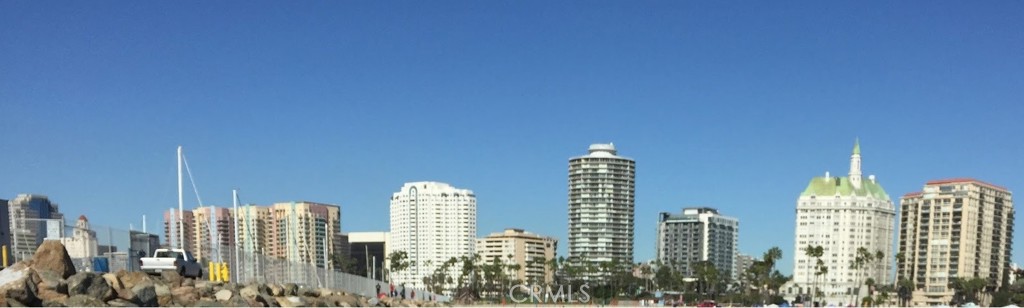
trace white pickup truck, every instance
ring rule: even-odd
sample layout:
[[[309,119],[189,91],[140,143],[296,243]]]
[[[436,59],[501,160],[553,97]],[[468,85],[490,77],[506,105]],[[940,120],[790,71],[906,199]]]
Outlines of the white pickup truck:
[[[201,278],[203,275],[202,265],[200,265],[190,252],[182,249],[158,249],[154,251],[154,256],[147,258],[140,258],[140,266],[143,272],[151,274],[159,274],[165,271],[173,271],[184,277],[195,278]]]

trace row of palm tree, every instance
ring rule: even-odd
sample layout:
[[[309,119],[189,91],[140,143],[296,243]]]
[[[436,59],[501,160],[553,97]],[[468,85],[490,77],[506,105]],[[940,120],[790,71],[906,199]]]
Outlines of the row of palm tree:
[[[732,281],[730,272],[726,269],[717,269],[713,263],[706,261],[695,262],[687,273],[680,272],[681,264],[673,259],[667,264],[634,264],[617,260],[594,262],[584,258],[575,259],[560,257],[544,260],[529,260],[522,265],[511,261],[511,255],[506,259],[496,257],[490,260],[484,260],[477,254],[452,258],[440,264],[432,264],[430,260],[421,264],[435,270],[421,280],[428,291],[439,294],[452,294],[458,297],[483,298],[499,298],[507,295],[506,291],[517,284],[550,284],[569,287],[577,290],[585,283],[593,290],[593,298],[610,300],[619,297],[638,297],[655,289],[684,292],[694,299],[715,299],[721,296],[727,296],[736,301],[750,304],[773,302],[780,289],[791,277],[781,274],[776,268],[776,262],[782,258],[782,250],[775,246],[763,254],[762,260],[755,261],[753,265],[740,275],[739,281]],[[401,273],[413,265],[404,251],[395,251],[388,256],[391,274]],[[541,281],[534,276],[531,281],[521,281],[516,274],[523,268],[534,268],[541,264],[548,273],[553,273],[551,281]]]

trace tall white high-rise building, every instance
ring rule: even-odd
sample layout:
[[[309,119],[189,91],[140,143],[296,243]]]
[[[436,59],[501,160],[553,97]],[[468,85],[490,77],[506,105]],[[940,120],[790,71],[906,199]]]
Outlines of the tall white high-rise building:
[[[570,158],[568,180],[569,255],[572,260],[584,260],[595,263],[616,260],[624,264],[632,264],[634,248],[634,221],[635,161],[629,158],[618,156],[614,144],[594,144],[590,146],[588,155]]]
[[[893,240],[896,214],[893,202],[872,174],[867,180],[862,180],[860,147],[859,142],[855,142],[848,177],[832,177],[826,172],[825,177],[814,177],[799,197],[797,203],[793,279],[786,288],[791,295],[799,294],[814,295],[810,288],[816,287],[823,296],[815,296],[814,300],[827,304],[844,305],[855,303],[868,294],[866,288],[861,287],[866,279],[870,278],[877,282],[885,284],[892,283],[891,274],[893,266]],[[851,269],[860,247],[865,249],[873,256],[881,251],[882,259],[863,265],[862,269]],[[805,251],[808,246],[821,246],[823,250],[822,260],[827,268],[827,274],[814,275],[818,258],[809,257]]]
[[[412,182],[404,185],[399,192],[394,193],[390,202],[390,241],[386,247],[388,256],[394,251],[403,251],[408,255],[409,268],[391,274],[391,280],[398,285],[403,284],[422,287],[422,278],[430,275],[447,260],[453,257],[471,256],[475,251],[476,233],[476,198],[471,190],[454,188],[449,184],[437,182]],[[455,266],[449,274],[453,277],[458,277],[462,272]]]

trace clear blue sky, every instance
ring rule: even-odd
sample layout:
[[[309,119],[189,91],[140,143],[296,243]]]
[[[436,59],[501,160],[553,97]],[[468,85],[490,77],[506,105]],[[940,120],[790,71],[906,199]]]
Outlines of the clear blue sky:
[[[230,205],[231,188],[240,188],[243,201],[264,204],[295,199],[341,204],[344,232],[387,230],[389,196],[406,181],[442,181],[477,192],[480,236],[512,226],[560,238],[561,254],[567,244],[567,160],[598,142],[614,142],[622,155],[637,159],[636,259],[653,259],[656,213],[697,205],[714,207],[741,220],[741,252],[759,254],[776,244],[785,252],[781,270],[791,272],[796,198],[814,175],[845,174],[854,137],[862,140],[865,174],[875,174],[893,198],[920,189],[928,179],[971,176],[1019,191],[1023,188],[1024,8],[1023,2],[728,2],[482,1],[462,2],[374,1],[258,2],[73,2],[1,1],[0,6],[0,159],[0,198],[31,192],[49,195],[68,216],[87,215],[95,225],[138,226],[144,213],[155,226],[162,210],[177,206],[175,148],[183,144],[206,204]],[[1018,243],[1013,260],[1024,260]],[[197,205],[190,193],[186,207]]]

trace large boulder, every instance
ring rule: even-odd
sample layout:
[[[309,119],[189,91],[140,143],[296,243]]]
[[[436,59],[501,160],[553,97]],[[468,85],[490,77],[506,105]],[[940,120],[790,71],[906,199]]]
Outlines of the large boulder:
[[[68,298],[65,305],[72,307],[105,307],[107,306],[105,302],[93,297],[86,295],[75,295]]]
[[[277,297],[276,300],[280,307],[303,307],[307,306],[306,302],[300,297],[296,296],[288,296],[286,297]]]
[[[69,297],[65,294],[61,293],[51,289],[40,289],[37,294],[38,300],[45,306],[49,306],[48,303],[61,303],[65,302]]]
[[[106,281],[110,287],[116,290],[125,288],[119,277],[112,273],[106,273],[101,276],[106,280]]]
[[[260,294],[258,287],[254,285],[249,285],[239,290],[239,295],[243,298],[249,300],[255,300]]]
[[[38,283],[37,284],[39,290],[50,290],[59,293],[67,294],[67,285],[65,280],[57,273],[52,271],[46,270],[40,271],[36,270],[34,274],[36,275],[35,279]]]
[[[175,271],[162,271],[161,276],[162,280],[172,288],[181,286],[183,282],[183,278]]]
[[[218,301],[225,306],[232,307],[249,307],[254,306],[255,303],[258,306],[263,306],[253,301],[251,302],[244,299],[239,296],[235,296],[225,301]]]
[[[256,302],[261,304],[262,306],[267,307],[279,307],[281,306],[277,303],[276,298],[270,295],[266,294],[261,294],[256,298]]]
[[[147,284],[139,284],[134,286],[130,291],[132,296],[128,299],[132,302],[142,307],[154,307],[158,306],[157,295],[154,285],[151,283]]]
[[[107,302],[107,305],[111,307],[139,307],[139,306],[127,300],[121,299],[122,298],[118,298]]]
[[[193,306],[200,298],[196,292],[194,287],[182,286],[184,287],[175,288],[171,290],[171,296],[175,302],[183,306]]]
[[[282,286],[275,284],[270,284],[272,285],[268,285],[268,289],[269,293],[268,294],[275,297],[284,296],[284,289]]]
[[[37,249],[33,257],[33,268],[37,271],[51,271],[58,274],[64,279],[66,279],[77,273],[73,262],[66,250],[65,246],[57,240],[46,240]]]
[[[298,292],[298,285],[294,283],[287,283],[283,285],[284,290],[283,291],[283,296],[295,296],[299,295]]]
[[[224,290],[216,291],[215,296],[216,300],[223,302],[230,300],[234,294],[233,293],[232,291],[227,289],[222,289]]]
[[[71,276],[67,279],[68,289],[68,295],[73,297],[76,295],[86,295],[97,299],[102,302],[110,300],[116,297],[115,291],[108,285],[106,280],[99,274],[88,272],[82,272]]]
[[[12,300],[23,305],[31,305],[36,306],[40,305],[37,295],[38,288],[36,278],[38,277],[28,262],[18,262],[13,265],[1,271],[0,272],[0,298],[4,298],[8,299],[8,305]]]
[[[194,307],[221,307],[224,306],[215,301],[207,299],[203,299],[195,303]]]
[[[142,272],[133,272],[119,271],[114,275],[119,278],[122,284],[124,289],[130,289],[134,288],[137,284],[146,284],[144,283],[152,284],[154,283],[153,279],[147,274]]]

